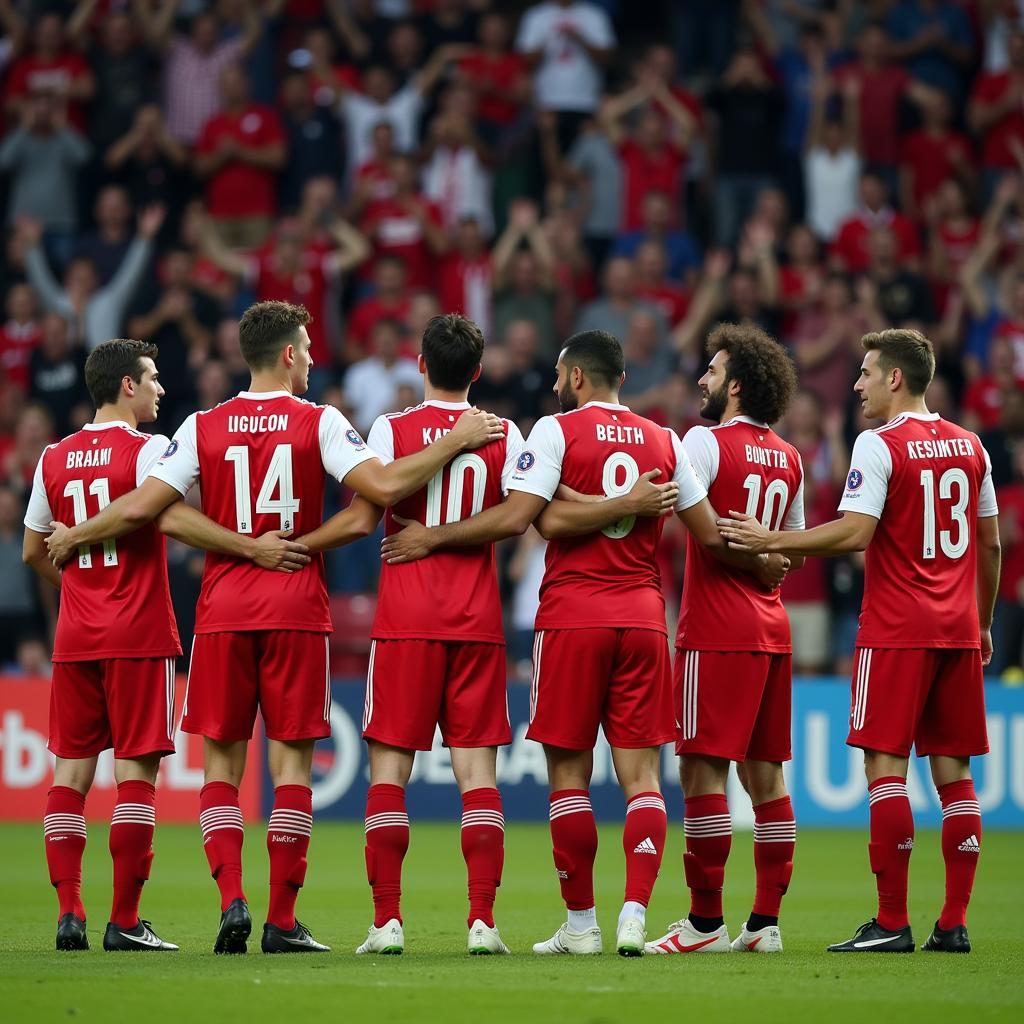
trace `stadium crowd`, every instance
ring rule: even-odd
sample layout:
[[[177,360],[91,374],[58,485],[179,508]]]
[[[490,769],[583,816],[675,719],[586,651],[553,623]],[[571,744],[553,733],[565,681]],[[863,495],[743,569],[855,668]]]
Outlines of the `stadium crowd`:
[[[364,433],[377,415],[418,401],[417,338],[435,312],[462,311],[482,325],[490,343],[472,400],[528,429],[538,417],[558,410],[551,388],[559,342],[577,329],[604,328],[622,339],[628,366],[623,401],[681,434],[697,422],[704,336],[717,320],[756,322],[788,346],[803,386],[779,429],[804,457],[808,526],[834,518],[854,436],[867,426],[852,398],[863,332],[914,325],[934,340],[940,364],[929,407],[979,432],[991,457],[1005,553],[991,673],[1024,669],[1024,3],[1016,0],[694,0],[514,3],[483,0],[0,0],[0,177],[6,228],[0,263],[0,668],[45,675],[54,604],[21,561],[21,517],[41,449],[91,416],[82,368],[91,347],[118,335],[155,341],[166,398],[153,430],[171,434],[190,411],[210,408],[247,384],[236,318],[255,299],[301,302],[313,313],[311,399],[338,406]],[[798,671],[850,673],[863,559],[810,560],[784,582]],[[534,530],[500,552],[513,662],[528,662],[544,546]],[[341,632],[365,626],[379,567],[379,537],[330,555],[329,576]],[[190,634],[202,555],[172,543],[172,585],[181,633]],[[669,608],[678,608],[685,541],[671,516],[662,555]],[[328,513],[348,501],[331,494]]]

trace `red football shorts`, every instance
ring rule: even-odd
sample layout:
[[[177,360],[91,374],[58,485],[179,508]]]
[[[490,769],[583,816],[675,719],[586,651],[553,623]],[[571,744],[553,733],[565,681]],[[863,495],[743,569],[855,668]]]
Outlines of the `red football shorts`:
[[[550,746],[572,750],[590,750],[596,743],[598,727],[602,726],[608,743],[613,747],[636,748],[659,746],[673,738],[670,659],[666,636],[655,630],[632,628],[587,628],[539,631],[535,634],[528,738]]]
[[[406,750],[430,750],[436,729],[439,725],[444,743],[450,747],[468,748],[498,746],[511,743],[506,684],[506,650],[502,644],[415,639],[380,639],[372,642],[364,704],[363,737]]]
[[[133,758],[148,755],[173,753],[175,658],[145,658],[53,663],[49,717],[49,748],[57,757],[73,759],[92,757],[113,746],[115,758]]]
[[[847,740],[848,745],[907,758],[915,745],[918,756],[939,755],[966,757],[988,753],[983,674],[980,651],[975,649],[856,649],[851,698],[851,725]]]
[[[687,650],[676,648],[674,664],[674,695],[677,730],[676,751],[679,755],[698,754],[741,762],[748,759],[778,762],[791,760],[792,655],[761,652],[728,652]]]
[[[291,629],[201,634],[194,636],[182,721],[182,730],[225,743],[251,739],[257,711],[262,713],[268,739],[291,741],[317,739],[330,735],[330,688],[328,635]]]

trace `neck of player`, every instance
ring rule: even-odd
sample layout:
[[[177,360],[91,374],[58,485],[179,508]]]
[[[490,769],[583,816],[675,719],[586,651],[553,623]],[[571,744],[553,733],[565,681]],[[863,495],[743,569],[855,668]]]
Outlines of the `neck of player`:
[[[930,411],[927,406],[924,395],[915,396],[901,391],[893,394],[888,411],[884,418],[886,423],[905,413],[912,413],[924,415],[929,415]]]
[[[104,404],[98,408],[92,420],[93,424],[99,424],[115,422],[124,422],[134,429],[138,427],[138,417],[131,407],[119,402]]]
[[[255,393],[286,392],[294,395],[294,388],[287,374],[278,375],[274,369],[252,373],[249,391]]]
[[[618,389],[604,388],[593,388],[591,389],[581,388],[578,394],[578,404],[577,408],[581,408],[586,405],[593,402],[615,405],[621,405]]]
[[[434,387],[430,382],[428,377],[424,377],[424,400],[441,402],[455,404],[468,402],[468,388],[461,391],[446,390]]]

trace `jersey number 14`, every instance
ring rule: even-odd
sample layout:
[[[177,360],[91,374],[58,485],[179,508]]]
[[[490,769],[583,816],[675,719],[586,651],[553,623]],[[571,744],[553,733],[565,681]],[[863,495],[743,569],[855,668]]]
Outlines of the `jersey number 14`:
[[[279,444],[275,448],[258,494],[255,507],[256,514],[279,514],[281,531],[293,531],[300,502],[293,490],[292,444]],[[234,473],[237,532],[243,534],[253,533],[253,511],[250,486],[250,467],[249,448],[244,445],[232,445],[225,450],[224,460],[234,464]]]

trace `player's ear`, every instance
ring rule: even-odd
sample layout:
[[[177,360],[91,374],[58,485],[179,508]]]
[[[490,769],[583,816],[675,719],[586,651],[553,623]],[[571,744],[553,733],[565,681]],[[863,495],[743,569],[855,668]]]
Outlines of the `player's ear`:
[[[417,364],[418,370],[421,375],[426,376],[427,374],[425,362],[422,353],[417,355]]]
[[[478,380],[482,372],[482,364],[478,364],[471,379],[471,383]]]
[[[282,357],[284,365],[289,368],[295,364],[295,346],[292,344],[287,344],[282,351]]]
[[[126,374],[121,381],[121,389],[123,394],[127,397],[133,397],[135,392],[135,382],[131,376]]]

